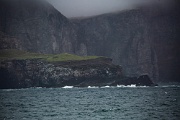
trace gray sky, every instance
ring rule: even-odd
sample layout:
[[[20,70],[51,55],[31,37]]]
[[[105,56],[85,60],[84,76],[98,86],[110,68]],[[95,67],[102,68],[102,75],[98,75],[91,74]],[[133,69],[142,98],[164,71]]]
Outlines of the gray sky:
[[[171,0],[48,0],[49,2],[53,4],[55,8],[59,10],[61,13],[67,17],[81,17],[97,15],[105,13],[108,13],[123,10],[127,9],[131,9],[136,6],[139,5],[156,4],[165,6],[168,5]]]

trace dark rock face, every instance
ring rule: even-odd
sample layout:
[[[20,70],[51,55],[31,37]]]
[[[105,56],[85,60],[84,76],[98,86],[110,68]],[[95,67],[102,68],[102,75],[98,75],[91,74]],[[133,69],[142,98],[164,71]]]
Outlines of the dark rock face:
[[[22,43],[20,42],[23,42],[14,37],[8,35],[0,31],[0,43],[1,41],[0,49],[18,49],[16,48],[22,49],[21,46],[22,48]]]
[[[53,7],[49,4],[44,1],[38,0],[1,0],[0,3],[0,31],[10,36],[12,36],[21,41],[21,46],[18,46],[15,48],[34,52],[45,53],[57,53],[66,52],[73,53],[74,50],[73,45],[74,44],[76,40],[73,36],[74,32],[71,23],[64,16]],[[3,48],[7,45],[2,43],[0,48]],[[7,47],[11,49],[11,46]],[[1,39],[0,39],[1,42],[3,40]]]
[[[74,86],[80,87],[95,86],[102,86],[111,85],[115,86],[119,84],[124,85],[134,84],[139,85],[145,85],[150,86],[154,84],[148,79],[149,80],[142,78],[138,78],[138,80],[132,80],[131,82],[131,78],[126,78],[126,80],[123,80],[124,76],[122,72],[122,68],[120,66],[112,64],[111,62],[112,60],[107,58],[107,59],[102,58],[104,59],[100,59],[81,61],[71,61],[67,62],[51,63],[46,62],[41,60],[42,59],[22,60],[15,60],[1,61],[0,64],[0,77],[1,75],[0,84],[0,88],[2,89],[13,88],[18,88],[39,87],[53,87]],[[71,64],[68,63],[71,62]]]
[[[143,75],[139,77],[127,77],[123,78],[120,80],[118,80],[114,83],[111,85],[133,85],[133,84],[137,86],[145,86],[143,85],[149,86],[153,86],[151,85],[155,86],[157,85],[153,83],[150,79],[148,75]]]
[[[150,24],[150,30],[151,30],[149,34],[151,37],[157,55],[157,59],[159,75],[159,81],[163,82],[164,81],[168,82],[169,81],[173,81],[180,82],[180,73],[179,75],[180,67],[180,46],[179,48],[180,43],[179,39],[180,39],[180,15],[179,16],[180,10],[178,6],[178,9],[172,10],[174,11],[169,11],[169,13],[164,14],[161,16],[156,16],[151,19]]]
[[[179,81],[179,77],[180,65],[179,63],[180,59],[179,39],[180,27],[180,23],[179,8],[175,7],[165,12],[160,10],[157,8],[152,8],[146,9],[142,8],[133,10],[126,11],[118,13],[97,16],[85,19],[79,19],[72,20],[77,26],[77,39],[79,43],[77,47],[82,51],[82,48],[87,51],[83,55],[100,55],[107,56],[113,59],[113,63],[121,65],[128,76],[138,76],[142,74],[149,74],[150,78],[157,82],[160,81]]]
[[[159,76],[158,71],[157,56],[157,52],[154,47],[152,40],[149,35],[149,26],[148,21],[145,15],[142,10],[131,10],[120,13],[104,15],[99,16],[81,20],[74,20],[78,27],[78,37],[77,39],[79,44],[77,45],[84,45],[87,50],[87,55],[98,55],[107,56],[113,59],[113,63],[121,65],[128,76],[138,76],[142,74],[148,74],[153,80],[157,80]],[[81,48],[80,46],[77,48]]]

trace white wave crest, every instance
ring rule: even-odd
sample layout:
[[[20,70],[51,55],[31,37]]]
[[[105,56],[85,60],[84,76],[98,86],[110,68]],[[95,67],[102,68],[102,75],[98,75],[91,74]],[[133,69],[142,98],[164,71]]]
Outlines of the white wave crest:
[[[67,88],[65,89],[72,88],[73,88],[73,86],[65,86],[61,88]]]
[[[103,86],[100,88],[110,88],[110,86]]]
[[[88,88],[98,88],[100,87],[94,86],[88,86]]]

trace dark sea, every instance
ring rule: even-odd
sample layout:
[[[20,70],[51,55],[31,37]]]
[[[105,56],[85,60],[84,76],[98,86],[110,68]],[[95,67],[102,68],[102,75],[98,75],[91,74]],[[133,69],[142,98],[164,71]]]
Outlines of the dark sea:
[[[100,88],[91,87],[87,88],[74,88],[70,87],[58,88],[39,88],[17,89],[14,90],[10,89],[4,90],[0,90],[0,120],[180,120],[180,86],[172,85],[167,86],[149,87],[140,87],[130,86],[126,87],[122,86],[114,87],[110,87],[108,86]]]

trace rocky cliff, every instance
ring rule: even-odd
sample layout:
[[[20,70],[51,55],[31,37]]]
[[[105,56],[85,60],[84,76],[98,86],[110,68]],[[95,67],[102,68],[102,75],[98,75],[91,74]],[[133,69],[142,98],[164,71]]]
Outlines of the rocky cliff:
[[[127,75],[132,76],[137,76],[143,74],[149,74],[153,80],[157,80],[159,76],[158,72],[157,55],[157,51],[156,51],[152,40],[150,35],[149,37],[149,25],[146,17],[142,10],[136,9],[135,10],[125,11],[119,13],[103,15],[81,20],[73,20],[73,22],[77,24],[77,28],[78,34],[77,39],[80,46],[77,47],[81,49],[83,45],[87,50],[87,55],[95,55],[93,54],[107,56],[113,59],[113,63],[122,65],[124,70],[125,70]]]
[[[172,8],[165,12],[164,9],[160,9],[156,8],[157,7],[143,8],[139,8],[132,10],[124,11],[116,13],[108,14],[82,19],[71,19],[77,26],[77,35],[78,45],[79,51],[84,51],[83,54],[86,55],[100,55],[107,56],[113,59],[114,64],[121,64],[127,75],[132,76],[137,76],[143,74],[148,74],[155,81],[179,81],[179,77],[180,77],[178,72],[180,67],[179,60],[180,62],[179,47],[179,31],[180,33],[179,26],[180,26],[179,22],[180,20],[178,7]]]
[[[38,0],[1,0],[0,3],[0,31],[5,34],[9,36],[14,37],[19,40],[21,45],[15,47],[18,49],[26,50],[34,52],[43,53],[59,53],[66,52],[73,53],[74,50],[73,45],[76,40],[73,36],[74,32],[71,24],[66,17],[65,17],[52,6],[44,1]],[[0,48],[2,48],[6,47],[6,49],[11,48],[13,47],[2,44],[1,43]]]
[[[180,59],[179,54],[179,24],[180,19],[179,14],[179,6],[165,12],[157,9],[157,7],[148,9],[140,8],[110,14],[106,14],[83,19],[78,19],[69,20],[49,4],[43,1],[32,0],[30,1],[19,0],[15,1],[11,0],[8,1],[4,0],[0,0],[0,32],[0,49],[18,48],[16,49],[31,51],[39,53],[64,53],[62,52],[74,53],[80,55],[91,55],[106,56],[113,59],[113,63],[122,65],[126,75],[131,76],[138,76],[144,74],[148,74],[153,81],[179,81],[179,74],[178,72],[180,67],[179,62]]]
[[[7,50],[3,51],[0,51],[0,77],[1,75],[0,84],[1,89],[17,88],[40,87],[55,87],[74,86],[78,87],[99,86],[103,86],[110,85],[108,86],[127,85],[135,84],[138,85],[145,85],[149,86],[154,85],[150,79],[146,77],[140,78],[129,78],[124,76],[122,70],[121,66],[112,64],[112,59],[103,57],[94,57],[96,56],[82,57],[68,54],[54,55],[44,55],[40,54],[30,53],[14,50]],[[74,60],[68,60],[69,57],[74,58]]]
[[[175,8],[168,10],[170,11],[160,13],[156,11],[157,15],[153,15],[152,13],[148,16],[149,28],[149,32],[148,34],[150,38],[151,39],[157,55],[157,61],[159,76],[159,81],[165,82],[164,81],[168,82],[169,81],[173,81],[180,82],[179,76],[180,77],[179,73],[180,69],[180,46],[179,48],[180,43],[179,39],[180,39],[180,15],[179,16],[180,11],[179,6],[180,4],[177,4],[177,7],[173,7]]]

